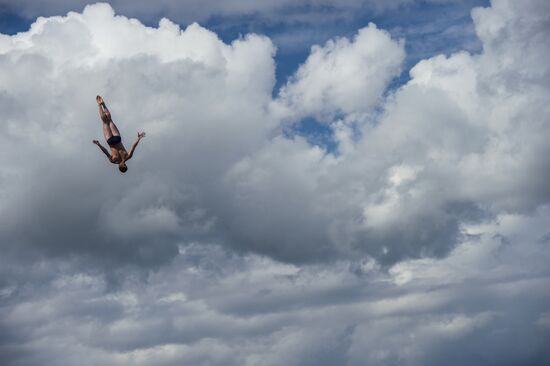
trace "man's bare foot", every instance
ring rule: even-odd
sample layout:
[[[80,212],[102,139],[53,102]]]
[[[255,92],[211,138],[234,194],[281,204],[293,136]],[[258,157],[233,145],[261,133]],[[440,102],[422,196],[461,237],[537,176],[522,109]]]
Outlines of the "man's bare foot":
[[[98,105],[103,105],[104,103],[104,102],[101,96],[97,95],[96,98],[96,102],[97,100]]]

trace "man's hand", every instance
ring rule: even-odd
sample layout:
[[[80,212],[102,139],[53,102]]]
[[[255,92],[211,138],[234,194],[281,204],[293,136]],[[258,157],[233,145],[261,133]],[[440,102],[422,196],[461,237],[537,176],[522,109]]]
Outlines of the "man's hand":
[[[92,142],[94,143],[92,144],[99,145],[99,141],[97,140],[93,140]]]
[[[146,133],[145,135],[145,132],[138,132],[137,136],[138,138],[138,140],[140,140],[145,137]]]

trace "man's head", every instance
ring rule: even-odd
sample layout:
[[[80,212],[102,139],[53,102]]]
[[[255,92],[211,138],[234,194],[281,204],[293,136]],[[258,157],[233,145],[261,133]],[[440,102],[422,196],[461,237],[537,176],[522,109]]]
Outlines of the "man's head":
[[[126,164],[123,162],[122,162],[118,165],[120,172],[125,173],[127,170],[128,169]]]

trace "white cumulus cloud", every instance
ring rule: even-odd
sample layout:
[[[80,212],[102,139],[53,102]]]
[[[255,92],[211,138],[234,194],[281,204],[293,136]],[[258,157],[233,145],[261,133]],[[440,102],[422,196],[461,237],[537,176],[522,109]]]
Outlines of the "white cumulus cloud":
[[[391,80],[400,73],[400,68],[405,56],[402,42],[393,41],[387,33],[378,29],[372,22],[368,27],[359,30],[356,36],[351,40],[344,38],[328,41],[323,47],[313,46],[310,54],[306,61],[300,67],[291,81],[282,89],[280,99],[298,116],[314,115],[321,118],[338,112],[342,113],[363,112],[373,108],[380,100],[382,94]]]

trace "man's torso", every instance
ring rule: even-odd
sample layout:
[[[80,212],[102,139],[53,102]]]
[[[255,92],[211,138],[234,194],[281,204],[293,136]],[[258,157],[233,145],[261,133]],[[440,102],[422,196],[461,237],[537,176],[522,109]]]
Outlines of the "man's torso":
[[[111,155],[111,162],[115,164],[118,164],[127,158],[128,154],[125,148],[122,143],[118,143],[117,145],[111,146],[110,145]]]

